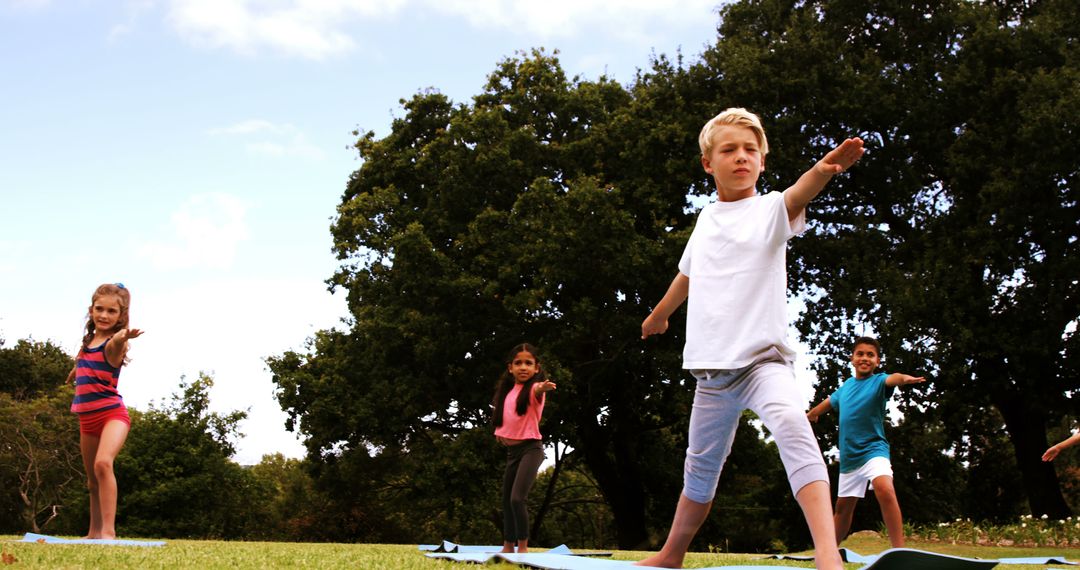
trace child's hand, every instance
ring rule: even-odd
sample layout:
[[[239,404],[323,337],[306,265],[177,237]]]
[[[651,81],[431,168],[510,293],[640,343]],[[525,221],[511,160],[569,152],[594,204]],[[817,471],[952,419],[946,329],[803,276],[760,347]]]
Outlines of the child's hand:
[[[1058,445],[1055,445],[1046,450],[1046,451],[1042,456],[1042,461],[1047,462],[1052,461],[1059,455],[1061,450]]]
[[[662,320],[654,318],[653,314],[651,314],[642,322],[642,339],[645,339],[649,336],[655,334],[661,334],[665,333],[668,327],[668,322],[666,319]]]
[[[828,176],[838,174],[848,169],[861,158],[865,151],[863,146],[863,142],[861,138],[856,137],[847,139],[837,147],[824,156],[815,166],[819,173]]]
[[[817,422],[819,418],[819,415],[812,410],[807,412],[806,416],[808,420],[809,421],[813,423]]]
[[[113,337],[114,341],[120,343],[126,342],[127,340],[136,338],[142,335],[143,331],[141,329],[133,328],[131,329],[120,329]]]
[[[925,382],[927,378],[923,377],[916,377],[902,373],[893,373],[888,376],[885,381],[886,386],[896,387]]]
[[[535,390],[539,392],[547,392],[552,391],[556,389],[556,384],[550,380],[546,380],[536,384]]]
[[[925,382],[926,381],[925,377],[915,377],[901,373],[899,381],[899,385],[906,385]]]

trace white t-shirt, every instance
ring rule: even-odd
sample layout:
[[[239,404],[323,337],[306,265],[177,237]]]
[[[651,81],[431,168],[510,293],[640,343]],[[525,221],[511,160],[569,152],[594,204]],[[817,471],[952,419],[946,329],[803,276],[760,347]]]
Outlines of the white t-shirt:
[[[772,192],[732,202],[709,203],[701,212],[679,263],[679,271],[689,277],[687,328],[683,365],[684,369],[737,369],[748,365],[771,347],[776,347],[786,359],[793,361],[796,353],[787,343],[786,288],[786,241],[805,230],[805,211],[790,223],[782,192]]]

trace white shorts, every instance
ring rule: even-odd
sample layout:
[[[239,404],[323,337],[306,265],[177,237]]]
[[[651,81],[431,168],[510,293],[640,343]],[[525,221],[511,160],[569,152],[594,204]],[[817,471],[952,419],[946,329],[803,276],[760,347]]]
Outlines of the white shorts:
[[[854,471],[847,473],[840,473],[838,485],[838,497],[864,497],[868,486],[872,489],[872,481],[878,477],[884,476],[893,477],[893,472],[890,459],[883,457],[873,457]]]

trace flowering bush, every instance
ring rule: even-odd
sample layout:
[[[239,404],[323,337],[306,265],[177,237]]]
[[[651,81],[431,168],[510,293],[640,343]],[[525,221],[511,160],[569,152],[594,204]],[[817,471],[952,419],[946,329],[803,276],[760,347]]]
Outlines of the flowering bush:
[[[996,525],[989,523],[976,523],[968,519],[958,519],[933,525],[905,527],[908,536],[927,541],[957,544],[974,544],[978,545],[1080,547],[1080,518],[1069,517],[1064,520],[1051,520],[1045,515],[1037,518],[1030,515],[1023,515],[1016,524]]]

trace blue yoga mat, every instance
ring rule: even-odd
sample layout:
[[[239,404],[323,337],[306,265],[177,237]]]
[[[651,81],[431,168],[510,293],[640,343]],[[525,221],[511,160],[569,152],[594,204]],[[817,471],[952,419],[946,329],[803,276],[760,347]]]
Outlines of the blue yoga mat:
[[[515,564],[529,568],[544,570],[629,570],[641,568],[645,569],[654,567],[633,566],[634,561],[613,560],[560,554],[542,553],[460,553],[426,553],[427,557],[482,564],[494,561]],[[718,568],[724,570],[776,570],[777,566],[726,566]],[[714,568],[705,570],[719,570]]]
[[[440,553],[497,553],[502,549],[502,545],[459,545],[449,541],[444,540],[440,544],[434,545],[419,545],[419,550]]]
[[[1003,564],[1026,564],[1041,565],[1046,564],[1069,565],[1080,565],[1078,562],[1072,562],[1063,557],[1021,557],[1017,558],[999,558],[998,561]]]
[[[132,540],[110,539],[68,539],[32,533],[26,533],[21,542],[52,544],[79,544],[88,545],[121,546],[159,547],[165,545],[166,541],[146,541]]]
[[[980,570],[994,568],[1000,561],[966,558],[906,548],[893,548],[876,555],[863,556],[849,550],[843,553],[846,562],[866,564],[860,570]],[[564,554],[540,553],[496,553],[458,552],[454,553],[427,553],[427,557],[448,559],[465,562],[482,563],[493,561],[505,562],[545,570],[628,570],[632,568],[648,568],[633,566],[633,561],[627,561],[589,558]],[[775,566],[741,565],[709,567],[700,570],[756,570],[775,569]]]

